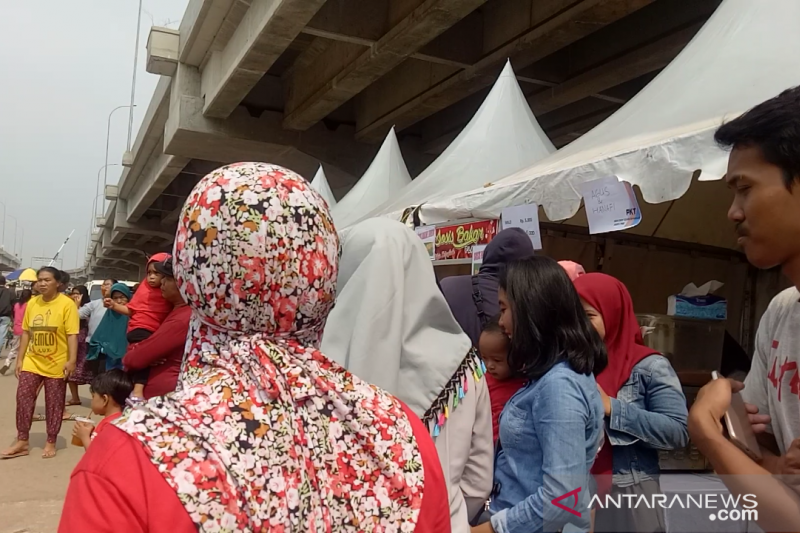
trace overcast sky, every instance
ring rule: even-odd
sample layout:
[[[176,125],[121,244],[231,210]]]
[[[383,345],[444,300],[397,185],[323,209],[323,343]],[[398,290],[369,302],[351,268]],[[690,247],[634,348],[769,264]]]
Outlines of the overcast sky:
[[[0,24],[0,194],[0,202],[6,205],[4,241],[7,250],[14,248],[14,217],[17,221],[16,246],[27,266],[33,256],[53,256],[72,228],[76,232],[62,254],[64,269],[74,268],[84,258],[98,171],[104,164],[108,113],[115,107],[129,104],[138,6],[138,0],[38,0],[32,1],[3,2]],[[189,0],[144,0],[140,38],[133,135],[134,140],[159,77],[145,72],[147,35],[153,23],[177,28]],[[127,108],[114,113],[111,125],[109,162],[119,164],[127,143],[128,119]],[[122,166],[111,166],[108,173],[109,184],[117,184]],[[4,209],[0,204],[0,226]]]

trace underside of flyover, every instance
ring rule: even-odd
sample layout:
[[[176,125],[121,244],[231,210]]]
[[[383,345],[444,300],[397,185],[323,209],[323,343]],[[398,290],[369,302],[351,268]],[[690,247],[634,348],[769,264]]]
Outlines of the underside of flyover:
[[[138,274],[146,254],[169,249],[183,202],[201,177],[223,164],[244,160],[258,160],[284,165],[311,179],[321,162],[336,197],[341,198],[368,166],[384,136],[394,125],[410,175],[416,176],[447,147],[472,117],[508,59],[536,118],[557,148],[581,136],[630,100],[678,54],[718,6],[718,0],[388,0],[191,0],[179,31],[179,43],[174,71],[162,76],[135,143],[133,164],[123,172],[119,185],[106,194],[111,203],[95,234],[86,265]]]

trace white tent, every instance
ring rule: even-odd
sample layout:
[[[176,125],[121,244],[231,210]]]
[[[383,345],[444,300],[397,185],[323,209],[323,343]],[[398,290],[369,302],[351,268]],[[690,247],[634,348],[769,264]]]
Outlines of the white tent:
[[[311,185],[323,198],[327,202],[330,209],[333,209],[337,204],[335,197],[329,185],[324,171],[321,164],[316,174],[311,183]]]
[[[459,135],[439,157],[422,173],[388,202],[375,209],[369,216],[387,215],[398,219],[406,208],[436,199],[464,192],[509,175],[538,161],[555,151],[554,146],[538,124],[519,86],[511,64],[507,62],[497,81],[472,119]]]
[[[641,92],[617,112],[591,131],[549,157],[486,188],[474,190],[422,206],[421,216],[426,223],[436,223],[457,218],[498,216],[504,207],[528,202],[540,204],[550,220],[565,220],[576,215],[580,206],[579,183],[612,174],[637,186],[639,196],[651,204],[681,200],[673,204],[643,205],[643,223],[631,232],[671,239],[733,247],[732,230],[722,211],[710,212],[727,204],[730,197],[723,182],[691,184],[693,175],[699,175],[701,180],[719,180],[724,174],[728,155],[713,142],[713,133],[719,125],[787,88],[800,84],[800,33],[796,30],[800,15],[800,0],[725,0],[685,49]],[[586,220],[580,213],[573,224]]]
[[[337,228],[343,229],[360,220],[364,215],[391,198],[411,182],[411,179],[401,153],[394,128],[392,128],[370,166],[361,178],[338,204],[331,210]]]

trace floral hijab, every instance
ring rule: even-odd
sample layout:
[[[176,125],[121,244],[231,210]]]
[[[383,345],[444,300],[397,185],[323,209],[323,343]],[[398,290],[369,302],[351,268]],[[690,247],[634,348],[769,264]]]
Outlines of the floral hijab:
[[[219,532],[246,531],[346,532],[413,531],[419,514],[424,480],[421,459],[409,421],[397,399],[352,375],[315,348],[334,300],[339,241],[324,201],[303,178],[281,167],[259,163],[242,163],[223,167],[209,174],[195,187],[182,212],[175,243],[174,268],[180,291],[194,311],[177,391],[127,411],[116,425],[139,440],[200,530]]]

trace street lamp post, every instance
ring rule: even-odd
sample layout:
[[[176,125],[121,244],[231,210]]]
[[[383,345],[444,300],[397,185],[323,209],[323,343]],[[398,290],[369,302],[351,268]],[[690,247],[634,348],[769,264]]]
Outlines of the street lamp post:
[[[104,176],[104,191],[107,184],[107,169],[109,165],[108,161],[109,155],[110,129],[112,116],[117,110],[130,107],[132,111],[134,106],[132,102],[131,105],[127,105],[119,106],[115,108],[109,113],[107,123],[107,133],[105,155],[105,168],[106,170]],[[130,148],[128,146],[128,151]]]
[[[5,246],[5,240],[4,242],[5,234],[5,228],[6,226],[5,221],[6,211],[6,207],[5,203],[1,202],[0,203],[3,207],[3,212],[2,223],[3,221],[2,237],[0,241],[4,248]]]
[[[10,215],[6,215],[14,221],[14,235],[13,254],[16,255],[16,244],[17,224],[17,219]]]
[[[119,166],[118,164],[112,163],[111,164],[105,163],[98,171],[96,186],[96,195],[93,204],[93,216],[96,217],[97,215],[97,201],[100,196],[105,193],[105,179],[104,182],[104,188],[102,192],[100,190],[100,173],[105,171],[107,175],[107,168],[110,166]]]
[[[132,134],[133,122],[133,116],[135,96],[136,74],[139,50],[139,37],[141,25],[142,5],[142,0],[139,0],[136,35],[135,38],[135,50],[132,80],[131,96],[129,118],[127,149],[129,153],[131,150]]]

